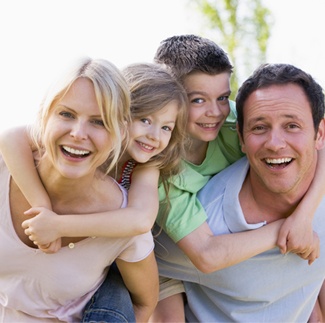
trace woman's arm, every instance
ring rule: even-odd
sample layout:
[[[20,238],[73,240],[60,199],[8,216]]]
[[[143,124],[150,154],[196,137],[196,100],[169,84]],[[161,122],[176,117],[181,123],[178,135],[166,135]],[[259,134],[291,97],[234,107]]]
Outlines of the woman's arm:
[[[319,150],[319,157],[315,176],[311,185],[305,196],[291,216],[287,218],[280,230],[277,243],[282,253],[291,252],[300,254],[303,253],[312,253],[314,250],[313,246],[314,238],[312,224],[314,215],[319,205],[325,194],[325,149]]]
[[[38,244],[47,244],[55,240],[60,237],[80,237],[91,236],[124,237],[138,235],[150,231],[154,223],[158,210],[159,203],[158,198],[158,188],[159,170],[153,167],[137,166],[132,175],[132,182],[128,196],[128,203],[126,208],[110,211],[92,214],[74,215],[53,216],[53,213],[43,208],[33,208],[27,211],[25,215],[38,215],[33,218],[23,222],[23,226],[34,241]]]
[[[116,262],[125,284],[129,291],[133,302],[136,319],[137,322],[146,322],[148,321],[156,306],[158,301],[159,287],[158,271],[154,253],[153,251],[149,256],[143,260],[139,262],[130,263],[117,259]]]
[[[10,129],[0,134],[0,149],[4,160],[12,176],[20,189],[31,206],[35,207],[38,206],[42,206],[51,209],[51,203],[47,193],[39,178],[34,162],[32,150],[33,150],[28,132],[27,127],[19,127]]]

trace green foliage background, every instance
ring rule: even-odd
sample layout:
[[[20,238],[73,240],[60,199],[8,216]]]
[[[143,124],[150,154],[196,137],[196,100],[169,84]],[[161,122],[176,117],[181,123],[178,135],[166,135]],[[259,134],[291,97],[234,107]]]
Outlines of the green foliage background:
[[[264,5],[262,0],[193,0],[198,10],[207,24],[207,30],[205,37],[209,38],[214,41],[219,45],[227,52],[234,67],[234,73],[231,79],[232,99],[234,99],[240,84],[261,64],[266,62],[266,53],[273,23],[273,18],[269,9]]]

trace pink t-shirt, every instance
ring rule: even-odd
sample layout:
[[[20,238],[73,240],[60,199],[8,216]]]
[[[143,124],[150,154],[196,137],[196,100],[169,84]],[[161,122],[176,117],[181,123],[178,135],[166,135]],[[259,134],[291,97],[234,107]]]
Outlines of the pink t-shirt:
[[[103,281],[110,265],[117,257],[128,262],[136,262],[146,258],[153,249],[154,245],[152,236],[150,232],[145,234],[129,238],[87,238],[74,244],[74,248],[64,247],[54,254],[46,254],[37,249],[28,247],[20,240],[15,231],[12,222],[9,204],[9,189],[10,175],[0,155],[0,183],[1,187],[0,194],[0,322],[73,322],[80,322],[83,308]],[[125,197],[124,206],[127,202]]]

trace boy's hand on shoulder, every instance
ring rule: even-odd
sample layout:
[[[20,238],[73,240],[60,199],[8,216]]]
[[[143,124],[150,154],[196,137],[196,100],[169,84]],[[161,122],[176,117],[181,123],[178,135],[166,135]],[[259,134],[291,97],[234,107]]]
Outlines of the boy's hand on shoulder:
[[[302,258],[308,260],[309,264],[310,264],[319,257],[319,239],[317,233],[313,232],[311,220],[307,217],[298,219],[291,215],[285,221],[281,227],[280,230],[277,242],[277,244],[283,254],[290,252],[294,253],[298,255]]]

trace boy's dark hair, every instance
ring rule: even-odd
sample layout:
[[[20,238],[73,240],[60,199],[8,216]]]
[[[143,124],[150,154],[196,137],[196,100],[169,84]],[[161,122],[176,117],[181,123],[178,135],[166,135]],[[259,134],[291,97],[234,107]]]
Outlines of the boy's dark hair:
[[[183,81],[183,77],[194,71],[200,71],[212,75],[214,75],[226,72],[232,73],[233,67],[230,62],[226,52],[211,40],[190,34],[190,35],[173,36],[162,41],[156,52],[154,59],[156,63],[167,65],[173,72],[180,81]]]
[[[243,108],[246,101],[250,95],[258,89],[265,88],[275,85],[295,84],[301,87],[310,103],[315,132],[317,132],[320,122],[324,117],[325,110],[324,93],[322,88],[313,78],[313,77],[302,70],[290,64],[263,64],[243,83],[238,92],[236,99],[236,103],[238,126],[239,132],[242,137],[243,133],[243,125],[244,119]]]

